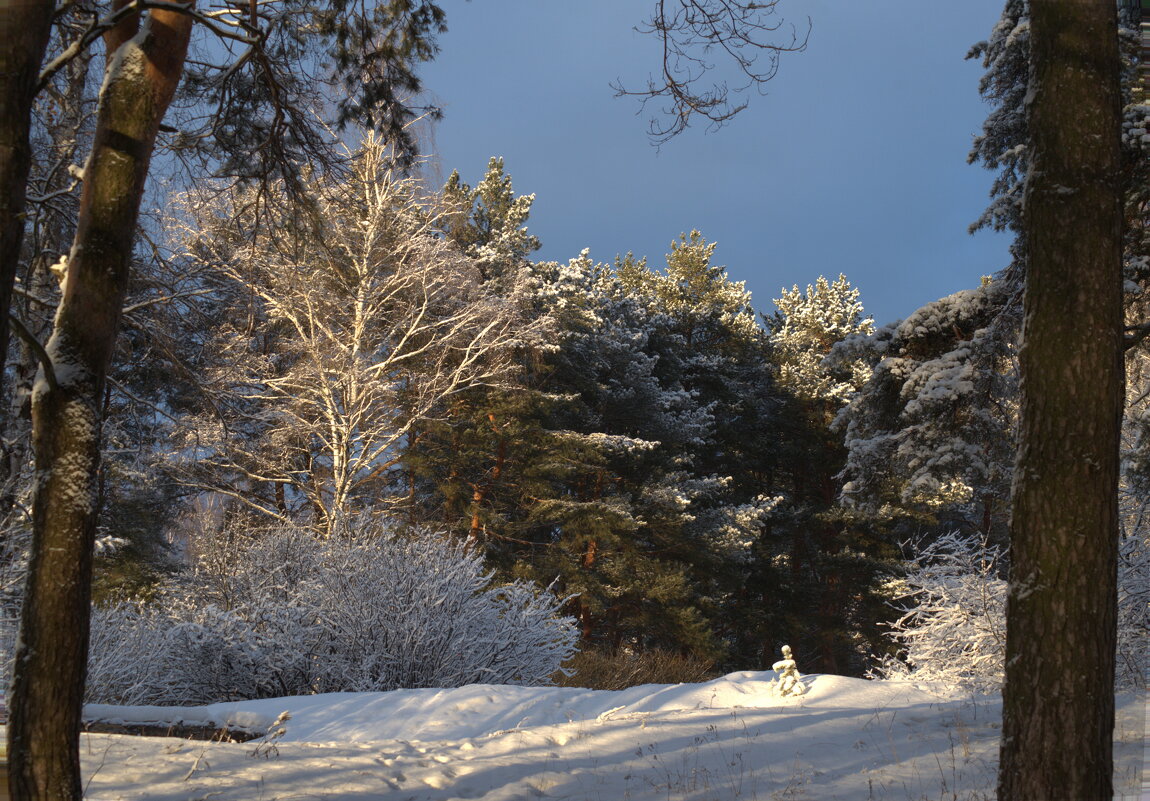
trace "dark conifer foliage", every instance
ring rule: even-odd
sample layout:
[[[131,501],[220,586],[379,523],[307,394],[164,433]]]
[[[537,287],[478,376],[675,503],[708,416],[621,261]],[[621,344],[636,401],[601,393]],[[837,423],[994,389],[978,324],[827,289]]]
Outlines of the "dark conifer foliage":
[[[782,422],[775,437],[775,483],[784,500],[767,522],[755,584],[764,597],[764,658],[786,641],[802,651],[817,671],[862,675],[870,654],[880,651],[879,630],[888,614],[881,582],[892,570],[891,532],[882,519],[845,505],[841,498],[846,451],[840,433],[831,426],[845,403],[855,396],[869,374],[871,366],[854,354],[836,359],[828,358],[839,342],[863,339],[874,329],[871,319],[864,318],[858,291],[841,275],[833,282],[821,277],[802,292],[797,285],[774,301],[780,310],[769,320],[772,366],[786,395],[778,416]]]

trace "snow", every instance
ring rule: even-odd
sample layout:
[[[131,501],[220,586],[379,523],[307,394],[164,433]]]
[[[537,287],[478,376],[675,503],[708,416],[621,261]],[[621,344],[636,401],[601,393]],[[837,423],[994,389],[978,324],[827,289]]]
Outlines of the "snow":
[[[120,81],[135,82],[146,74],[148,61],[144,46],[151,35],[151,16],[143,20],[140,28],[132,38],[121,44],[107,65],[99,94],[102,103],[106,94],[113,85]]]
[[[649,685],[611,692],[572,688],[475,685],[449,690],[421,689],[292,697],[184,708],[88,706],[85,717],[131,721],[231,722],[266,727],[285,710],[290,713],[283,735],[273,742],[236,744],[102,734],[83,735],[82,750],[88,799],[95,801],[184,801],[188,799],[330,799],[337,801],[471,798],[508,801],[533,798],[615,800],[808,798],[844,801],[992,798],[1001,706],[997,697],[939,694],[938,688],[906,682],[870,681],[829,675],[805,676],[806,694],[783,698],[774,693],[773,673],[739,672],[703,684]],[[1121,697],[1116,732],[1116,784],[1129,800],[1150,789],[1142,770],[1146,696]]]

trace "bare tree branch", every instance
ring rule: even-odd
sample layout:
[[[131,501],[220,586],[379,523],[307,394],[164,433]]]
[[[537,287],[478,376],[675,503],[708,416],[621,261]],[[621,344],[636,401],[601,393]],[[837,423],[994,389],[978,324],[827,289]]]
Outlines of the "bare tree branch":
[[[59,386],[57,380],[52,360],[44,347],[39,341],[28,329],[19,318],[9,313],[8,318],[9,326],[25,343],[36,358],[42,369],[46,380],[51,390],[58,390]]]
[[[628,89],[618,80],[612,84],[618,96],[629,95],[641,98],[643,110],[651,100],[662,99],[666,102],[659,114],[650,118],[648,133],[654,143],[663,144],[686,129],[695,116],[707,120],[712,128],[720,127],[748,106],[746,101],[738,102],[732,98],[753,87],[762,92],[762,86],[777,74],[781,54],[806,50],[811,28],[810,19],[805,34],[776,16],[777,0],[762,2],[738,0],[657,0],[655,10],[650,20],[635,30],[657,36],[662,44],[661,72],[649,78],[645,89]],[[730,86],[725,78],[706,85],[707,72],[733,72],[736,85]]]

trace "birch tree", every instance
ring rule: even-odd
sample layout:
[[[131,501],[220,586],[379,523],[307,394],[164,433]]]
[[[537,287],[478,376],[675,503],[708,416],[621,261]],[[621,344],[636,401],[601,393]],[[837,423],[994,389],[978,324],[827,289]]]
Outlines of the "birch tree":
[[[253,237],[245,193],[199,210],[189,244],[189,270],[215,264],[225,280],[228,301],[219,312],[220,325],[213,342],[215,366],[205,379],[217,387],[224,418],[209,412],[192,419],[182,446],[189,459],[184,479],[202,489],[231,496],[259,514],[282,520],[306,518],[327,537],[340,532],[348,511],[381,510],[401,500],[396,473],[403,449],[430,417],[445,414],[445,401],[469,388],[506,382],[515,349],[535,336],[535,328],[520,321],[512,300],[483,293],[477,265],[437,233],[437,215],[417,196],[415,184],[387,168],[388,150],[379,140],[370,139],[353,161],[350,179],[321,184],[312,197],[315,218],[293,217],[280,188],[271,187],[272,208],[285,208]]]

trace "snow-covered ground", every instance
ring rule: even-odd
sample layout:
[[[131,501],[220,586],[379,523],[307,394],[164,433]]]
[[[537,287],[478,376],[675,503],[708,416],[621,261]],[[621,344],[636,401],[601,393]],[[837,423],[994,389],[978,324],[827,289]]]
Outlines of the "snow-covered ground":
[[[291,712],[284,733],[273,743],[231,744],[105,734],[84,735],[82,748],[89,800],[208,801],[395,801],[411,799],[587,799],[595,801],[710,799],[715,801],[805,799],[816,801],[992,799],[1001,704],[994,698],[934,694],[908,683],[867,681],[828,675],[804,677],[804,696],[777,698],[770,673],[740,672],[703,684],[641,686],[618,692],[478,685],[449,690],[408,690],[367,694],[335,694],[233,703],[186,709],[89,707],[88,717],[142,721],[169,719],[266,726],[283,711]],[[1146,696],[1121,697],[1116,732],[1116,783],[1123,799],[1150,798],[1150,784],[1144,772]]]

